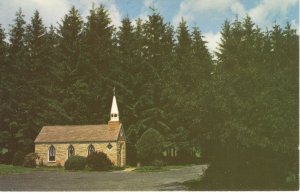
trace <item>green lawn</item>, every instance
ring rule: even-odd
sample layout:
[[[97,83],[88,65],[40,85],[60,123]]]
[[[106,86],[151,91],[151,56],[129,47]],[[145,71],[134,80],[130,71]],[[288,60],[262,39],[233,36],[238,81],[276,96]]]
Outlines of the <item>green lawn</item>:
[[[20,166],[14,166],[10,165],[0,164],[0,175],[13,174],[24,173],[28,173],[38,171],[64,171],[64,168],[50,167],[32,168],[28,168]]]
[[[46,171],[71,172],[77,172],[73,170],[65,170],[64,167],[48,167],[44,166],[39,168],[28,168],[20,166],[16,166],[10,165],[0,164],[0,175],[14,174],[25,173],[29,173],[39,171]],[[88,168],[83,169],[85,170],[79,170],[77,171],[86,172],[100,172],[98,171],[94,171]],[[108,170],[111,171],[122,170],[125,168],[121,167],[123,168],[117,167],[112,168],[114,169]]]
[[[10,165],[0,164],[0,175],[15,174],[25,173],[29,173],[39,171],[54,171],[65,172],[69,172],[70,171],[66,171],[62,166],[61,168],[55,167],[48,167],[32,168],[28,168],[20,166],[16,166]],[[136,169],[133,171],[142,172],[154,172],[169,171],[173,169],[179,169],[187,166],[189,165],[172,165],[168,166],[164,166],[160,167],[154,166],[144,166]],[[94,172],[87,168],[79,171],[92,172]],[[119,170],[121,170],[125,168],[122,168],[118,169],[114,168],[114,169],[110,171]]]
[[[173,169],[179,169],[190,165],[170,165],[168,166],[164,166],[160,167],[156,166],[145,166],[138,168],[137,168],[133,171],[142,172],[154,172],[169,171]]]

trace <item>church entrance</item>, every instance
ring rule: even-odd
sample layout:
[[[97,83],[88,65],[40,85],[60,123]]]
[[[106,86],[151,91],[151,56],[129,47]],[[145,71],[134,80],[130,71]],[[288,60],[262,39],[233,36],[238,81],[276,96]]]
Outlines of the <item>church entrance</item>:
[[[125,163],[123,162],[125,161],[123,156],[123,151],[125,151],[124,148],[124,144],[123,143],[119,143],[118,153],[117,158],[117,166],[121,167],[124,166]]]

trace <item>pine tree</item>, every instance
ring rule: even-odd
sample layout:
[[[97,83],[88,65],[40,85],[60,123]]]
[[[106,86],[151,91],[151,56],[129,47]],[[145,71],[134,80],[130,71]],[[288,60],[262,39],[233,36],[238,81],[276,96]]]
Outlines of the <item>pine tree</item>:
[[[58,42],[59,63],[56,66],[54,73],[56,77],[56,84],[58,87],[56,90],[56,96],[57,101],[60,101],[61,105],[55,105],[55,109],[61,117],[60,124],[79,124],[85,123],[87,119],[86,106],[83,100],[79,100],[86,91],[86,85],[79,75],[81,75],[80,68],[82,57],[83,27],[83,22],[78,10],[73,6],[69,11],[64,17],[61,24],[59,25],[58,34],[59,37]]]
[[[136,115],[134,111],[134,104],[137,100],[136,96],[135,91],[140,85],[139,79],[140,75],[140,69],[138,69],[139,65],[140,65],[135,58],[135,54],[137,51],[135,47],[136,43],[135,32],[134,34],[134,29],[129,18],[127,17],[122,20],[122,25],[117,33],[117,42],[118,46],[117,50],[117,58],[116,62],[118,67],[117,70],[118,77],[116,77],[117,84],[116,87],[118,91],[118,95],[122,96],[122,102],[127,105],[123,107],[121,113],[125,115],[124,119],[125,119],[128,126],[134,123],[134,118]]]
[[[114,29],[111,25],[111,20],[109,17],[108,12],[102,4],[100,7],[90,10],[90,14],[87,18],[88,20],[86,24],[85,32],[86,34],[85,38],[86,50],[91,58],[91,64],[96,66],[94,70],[98,72],[102,71],[102,73],[106,72],[105,70],[110,67],[112,54],[112,34]]]
[[[158,13],[153,13],[143,25],[143,36],[144,44],[142,50],[144,60],[143,67],[144,68],[142,76],[144,77],[143,94],[143,106],[140,106],[140,111],[142,116],[140,120],[142,120],[144,128],[140,132],[144,132],[148,128],[154,128],[163,134],[168,133],[169,128],[166,122],[166,113],[167,103],[167,99],[165,93],[161,92],[166,85],[167,74],[172,64],[170,56],[172,55],[174,45],[172,29],[168,24],[164,23],[163,19]]]
[[[185,62],[186,59],[188,59],[190,54],[191,54],[190,50],[192,46],[192,38],[188,29],[187,23],[182,18],[182,20],[179,24],[177,31],[177,38],[178,42],[176,52],[177,50],[178,59],[179,57],[180,62]]]
[[[64,18],[59,26],[58,35],[59,33],[60,39],[59,46],[60,50],[63,54],[63,58],[67,64],[66,65],[67,69],[71,71],[71,72],[76,69],[79,62],[80,53],[82,37],[82,32],[83,22],[78,10],[73,6],[70,10],[68,14],[64,16]]]
[[[6,35],[3,28],[2,27],[0,23],[0,58],[2,66],[4,63],[4,58],[6,57],[7,49],[7,43],[5,41]]]
[[[7,99],[7,93],[5,89],[7,84],[8,84],[7,76],[7,64],[8,66],[7,59],[7,54],[8,46],[6,42],[5,41],[6,35],[1,25],[0,26],[0,101],[2,101],[0,105],[0,117],[2,117],[0,121],[0,149],[1,152],[4,152],[4,150],[7,150],[8,146],[9,139],[10,137],[9,132],[7,128],[7,120],[3,119],[5,117],[6,117],[9,112],[10,111],[9,106]]]
[[[114,60],[115,54],[114,52],[113,37],[114,28],[111,24],[111,20],[108,12],[102,4],[98,7],[94,8],[94,7],[90,10],[90,14],[87,18],[87,22],[85,26],[84,35],[84,55],[85,61],[83,62],[84,66],[82,66],[83,71],[85,75],[84,79],[87,84],[88,88],[89,96],[86,101],[87,107],[89,109],[89,113],[91,117],[91,121],[96,123],[100,121],[103,122],[107,121],[109,117],[107,116],[99,116],[102,115],[109,115],[109,106],[112,94],[112,89],[116,84],[115,79],[120,75],[118,71],[117,64]]]
[[[120,110],[122,115],[123,124],[126,125],[126,130],[128,142],[126,148],[127,146],[128,159],[128,163],[135,165],[137,160],[136,159],[136,150],[135,145],[138,139],[139,126],[136,124],[136,120],[139,119],[140,113],[139,115],[140,107],[144,105],[140,101],[144,98],[142,86],[145,80],[142,74],[144,70],[143,67],[144,61],[142,55],[143,39],[142,26],[142,22],[139,18],[136,22],[136,27],[134,28],[129,18],[125,17],[122,21],[122,25],[117,33],[117,42],[118,48],[117,59],[116,63],[118,63],[118,81],[116,85],[117,93],[121,97]]]
[[[7,65],[6,66],[5,71],[11,73],[7,73],[4,77],[5,80],[2,88],[4,93],[5,112],[3,117],[5,130],[9,133],[8,149],[9,153],[13,154],[17,149],[28,149],[32,145],[32,141],[28,137],[28,127],[23,127],[26,122],[26,117],[27,117],[30,106],[26,103],[28,98],[26,80],[27,64],[28,66],[25,39],[25,25],[24,16],[20,8],[16,13],[15,23],[11,27],[9,32],[10,38],[9,36],[10,43],[8,49]]]
[[[9,52],[10,50],[10,55],[13,57],[18,55],[22,53],[20,52],[24,52],[25,42],[25,35],[24,37],[25,31],[25,23],[24,16],[21,9],[20,8],[16,14],[15,23],[12,27],[10,31],[10,38],[9,38],[11,45]]]
[[[280,27],[275,25],[273,30],[269,33],[264,34],[258,28],[254,28],[254,25],[249,17],[246,17],[243,22],[236,20],[231,24],[225,22],[222,33],[222,41],[220,45],[221,48],[218,54],[218,64],[216,72],[214,75],[214,84],[212,98],[214,102],[214,106],[211,110],[216,116],[217,120],[212,127],[211,133],[205,136],[210,139],[205,148],[209,149],[211,155],[217,156],[212,161],[212,167],[207,172],[207,180],[212,180],[211,185],[223,189],[242,189],[246,187],[259,189],[280,188],[292,187],[292,183],[286,184],[286,177],[294,175],[291,171],[295,169],[295,165],[291,164],[295,158],[288,158],[286,151],[280,148],[289,146],[291,156],[295,145],[295,141],[290,143],[283,142],[291,133],[295,134],[296,120],[291,114],[285,116],[286,112],[295,112],[292,107],[286,103],[283,96],[289,96],[288,103],[296,103],[295,95],[291,94],[293,90],[281,81],[289,77],[288,73],[283,73],[285,67],[281,66],[287,59],[283,49],[278,49],[283,47],[284,38],[283,33]],[[230,175],[217,175],[217,173],[230,172]],[[245,175],[248,171],[252,171],[252,175]],[[293,85],[292,80],[289,85]],[[283,146],[278,144],[286,144]]]
[[[192,33],[192,45],[191,47],[193,55],[195,66],[199,68],[200,71],[199,72],[198,78],[200,78],[202,80],[207,80],[213,71],[212,60],[211,56],[206,46],[207,41],[204,41],[200,31],[197,27],[194,27]]]
[[[182,83],[182,89],[185,89],[190,90],[192,86],[191,81],[192,80],[190,72],[193,70],[191,62],[192,52],[191,53],[192,47],[192,38],[187,25],[186,23],[183,19],[179,24],[177,31],[177,38],[178,42],[176,50],[176,52],[178,60],[175,65],[176,65],[177,72],[179,77],[180,77],[178,81]]]
[[[48,33],[39,15],[39,11],[35,11],[30,23],[27,27],[25,37],[26,46],[28,55],[27,58],[28,64],[27,68],[28,68],[26,76],[28,87],[27,89],[29,97],[27,102],[31,107],[28,116],[29,121],[27,121],[28,127],[30,129],[29,134],[31,139],[34,139],[40,129],[43,125],[47,124],[47,120],[41,120],[40,115],[44,110],[46,102],[47,95],[45,93],[49,91],[49,82],[53,77],[50,76],[51,72],[51,67],[54,63],[53,62],[48,55],[53,49],[49,43],[47,39]]]

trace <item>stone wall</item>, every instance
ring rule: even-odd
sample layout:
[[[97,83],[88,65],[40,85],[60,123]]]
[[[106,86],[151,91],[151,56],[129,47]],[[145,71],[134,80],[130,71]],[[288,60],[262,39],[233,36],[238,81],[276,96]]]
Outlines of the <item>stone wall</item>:
[[[95,147],[95,151],[101,151],[105,153],[115,166],[116,164],[117,166],[117,161],[118,149],[117,142],[97,142],[99,143],[57,143],[49,144],[51,143],[43,144],[35,144],[35,152],[40,156],[40,160],[42,160],[44,165],[53,166],[55,166],[59,164],[63,166],[65,162],[68,158],[68,148],[71,144],[74,147],[75,151],[75,155],[79,155],[82,156],[87,157],[88,153],[88,146],[91,144]],[[55,161],[51,162],[49,162],[48,157],[48,149],[52,144],[55,148],[56,152]],[[121,152],[123,153],[122,157],[126,158],[126,150],[125,150]],[[112,149],[108,149],[107,146],[109,143],[112,145]],[[123,162],[124,164],[125,166],[125,162]],[[125,144],[124,147],[125,149]]]

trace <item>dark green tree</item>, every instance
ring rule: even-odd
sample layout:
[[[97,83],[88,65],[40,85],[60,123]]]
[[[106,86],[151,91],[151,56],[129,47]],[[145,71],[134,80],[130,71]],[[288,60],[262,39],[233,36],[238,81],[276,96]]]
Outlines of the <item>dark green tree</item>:
[[[157,130],[153,129],[150,129],[146,130],[138,141],[136,145],[137,151],[138,160],[142,162],[144,164],[148,164],[152,162],[153,160],[161,158],[163,149],[163,137]]]
[[[45,86],[47,74],[49,73],[49,61],[47,61],[48,50],[51,48],[47,46],[46,37],[46,29],[43,24],[42,20],[39,15],[39,11],[35,11],[30,23],[26,28],[25,41],[27,52],[26,60],[27,62],[26,68],[23,72],[27,83],[26,87],[26,91],[27,99],[26,103],[28,106],[28,112],[27,119],[29,120],[24,123],[23,127],[28,129],[27,134],[29,139],[33,139],[37,135],[39,130],[42,126],[37,113],[41,112],[43,105],[43,98],[42,91]]]
[[[55,105],[55,110],[60,117],[60,124],[81,124],[87,122],[87,111],[86,104],[81,99],[86,92],[87,85],[81,77],[80,65],[82,65],[83,37],[83,23],[82,19],[78,10],[73,6],[69,11],[69,13],[64,16],[62,22],[59,26],[58,33],[58,49],[57,47],[59,61],[56,65],[54,73],[56,77],[55,81],[58,88],[56,90],[56,101],[53,101],[53,105]],[[57,101],[59,101],[58,105],[54,103]]]
[[[286,114],[291,111],[293,115],[297,114],[296,109],[291,104],[296,104],[298,100],[296,96],[297,88],[292,86],[296,83],[296,79],[292,80],[287,69],[294,71],[298,68],[296,60],[289,58],[286,50],[282,48],[285,36],[280,27],[275,25],[271,33],[262,33],[258,28],[254,28],[254,24],[248,16],[242,22],[236,20],[231,24],[225,22],[222,33],[222,39],[218,56],[218,65],[214,75],[211,98],[214,104],[210,110],[214,114],[217,121],[213,123],[211,131],[203,134],[205,143],[205,153],[213,157],[211,161],[212,167],[207,170],[202,186],[207,188],[235,190],[260,189],[282,189],[297,188],[295,175],[292,171],[297,168],[296,158],[291,155],[297,155],[296,145],[298,141],[290,135],[297,135],[297,117]],[[287,67],[283,61],[291,61],[294,65]],[[285,138],[289,136],[290,140],[288,144]]]
[[[27,114],[28,116],[29,105],[27,105],[28,95],[27,90],[28,86],[26,84],[26,73],[28,64],[27,59],[26,47],[25,40],[25,25],[24,16],[20,8],[16,13],[16,17],[14,21],[14,25],[11,25],[11,28],[9,32],[9,41],[10,41],[8,49],[7,64],[4,71],[11,73],[6,73],[3,78],[4,78],[4,83],[1,88],[4,93],[3,98],[5,106],[3,116],[2,118],[4,122],[3,129],[9,133],[8,151],[13,154],[17,150],[25,149],[30,148],[31,141],[28,137],[28,127],[22,127],[26,122]]]
[[[84,73],[84,80],[87,84],[87,87],[89,94],[86,99],[86,105],[89,110],[90,118],[91,122],[97,123],[98,122],[103,122],[108,120],[108,116],[99,116],[102,115],[109,115],[109,104],[111,104],[112,89],[115,84],[115,80],[119,75],[117,72],[116,63],[113,62],[114,53],[113,40],[112,38],[113,34],[114,28],[111,22],[108,12],[102,4],[98,7],[94,8],[94,7],[90,10],[90,14],[87,18],[87,23],[85,24],[84,35],[84,60],[81,67],[80,71]]]
[[[141,32],[136,32],[129,18],[127,17],[122,20],[122,25],[117,33],[117,58],[116,62],[118,66],[116,73],[118,74],[115,85],[116,87],[118,96],[122,103],[120,103],[120,112],[123,116],[122,115],[122,119],[126,121],[122,123],[126,125],[126,133],[128,133],[127,138],[128,142],[126,146],[128,155],[128,163],[135,164],[136,160],[136,156],[135,145],[137,140],[136,133],[135,121],[138,115],[136,111],[138,97],[143,93],[137,93],[142,90],[138,89],[142,84],[143,78],[141,74],[142,73],[141,64],[142,58],[137,54],[139,51],[138,43],[138,38]]]
[[[6,35],[1,25],[0,26],[0,101],[2,101],[0,107],[0,114],[1,118],[7,116],[4,114],[8,113],[9,107],[8,109],[8,104],[6,100],[7,93],[5,91],[4,93],[5,84],[6,86],[8,80],[6,78],[7,62],[7,58],[6,58],[8,46],[6,42],[5,41]],[[0,151],[2,154],[2,152],[7,150],[7,144],[9,137],[9,133],[7,129],[7,123],[5,123],[4,119],[0,119],[0,126],[2,129],[0,130],[1,134],[0,135],[1,136],[0,141]]]

